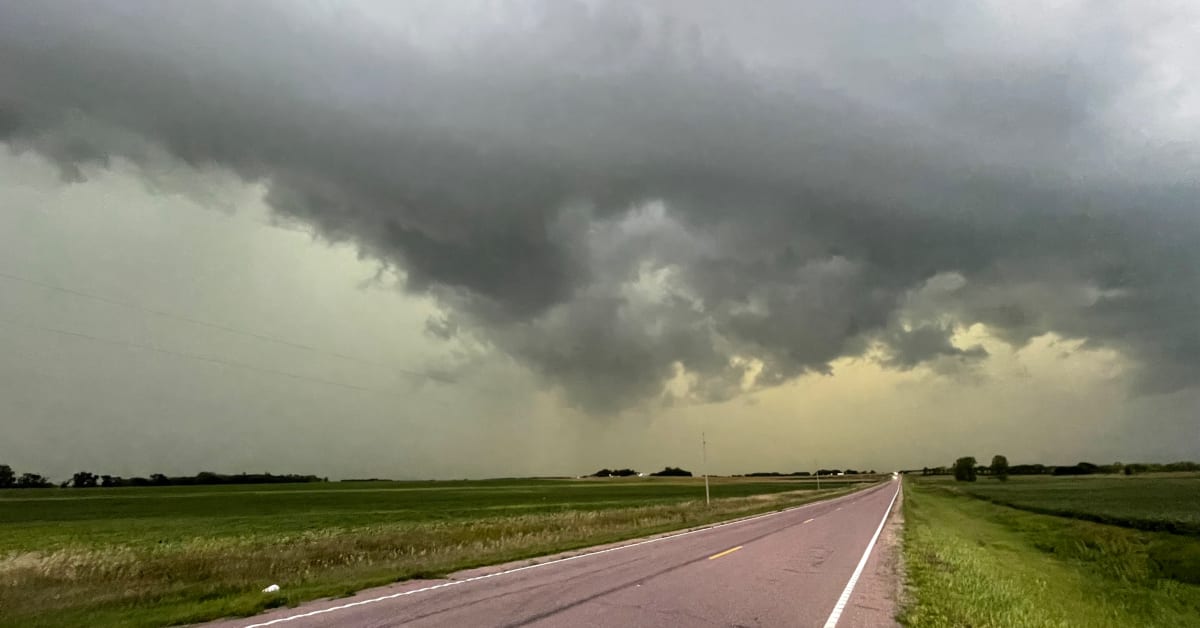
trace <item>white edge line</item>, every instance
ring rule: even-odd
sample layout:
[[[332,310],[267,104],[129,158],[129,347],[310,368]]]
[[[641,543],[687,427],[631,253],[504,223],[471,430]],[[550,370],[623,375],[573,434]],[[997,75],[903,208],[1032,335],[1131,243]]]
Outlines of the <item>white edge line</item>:
[[[846,605],[878,539],[901,489],[902,485],[898,484],[896,491],[883,516],[878,527],[863,554],[829,617],[825,623],[823,628],[835,628]]]
[[[592,552],[588,552],[555,560],[459,580],[455,580],[426,587],[348,603],[341,605],[279,618],[265,622],[246,625],[244,628],[260,628],[392,599],[468,583],[579,559],[681,537],[696,533],[782,514],[853,496],[858,496],[861,491],[855,491],[846,495],[835,497],[830,500],[820,500],[781,510],[715,524],[704,527]],[[848,597],[848,593],[844,593],[842,597]]]

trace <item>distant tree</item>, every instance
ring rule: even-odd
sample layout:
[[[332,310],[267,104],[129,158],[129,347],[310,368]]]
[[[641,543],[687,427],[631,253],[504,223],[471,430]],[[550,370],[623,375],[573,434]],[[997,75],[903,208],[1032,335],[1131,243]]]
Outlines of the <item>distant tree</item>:
[[[661,471],[652,473],[649,475],[663,477],[663,476],[684,477],[691,477],[693,476],[692,472],[676,467],[671,467],[667,466]]]
[[[976,481],[976,459],[972,456],[958,458],[954,464],[954,476],[957,481],[973,482]]]
[[[1100,469],[1102,473],[1117,474],[1123,473],[1124,469],[1124,464],[1118,461],[1108,465],[1101,465]]]
[[[1002,481],[1007,481],[1009,474],[1009,467],[1007,459],[1005,456],[997,454],[993,457],[990,469],[993,476]]]
[[[594,477],[626,477],[639,475],[637,471],[632,469],[627,468],[611,470],[607,468],[604,468],[591,475]]]
[[[1039,475],[1048,473],[1049,469],[1045,465],[1039,464],[1023,464],[1021,465],[1013,465],[1009,467],[1009,475]]]
[[[1124,468],[1124,474],[1128,476],[1130,476],[1134,474],[1134,465],[1126,465]]]
[[[150,476],[150,482],[154,485],[166,485],[170,484],[169,478],[165,475],[161,473],[155,473]]]
[[[16,483],[16,488],[47,488],[53,486],[44,476],[34,473],[23,473],[18,479]]]
[[[868,473],[872,475],[875,475],[876,473],[877,472],[873,469],[868,472]]]
[[[73,475],[71,483],[72,487],[77,488],[85,488],[96,487],[98,484],[99,476],[93,473],[86,471],[80,471]]]
[[[194,483],[203,485],[220,483],[220,477],[215,473],[206,471],[202,471],[195,476]]]
[[[1088,462],[1080,462],[1072,466],[1062,466],[1054,467],[1052,474],[1058,476],[1081,475],[1088,475],[1095,474],[1100,471],[1099,466]]]
[[[105,487],[118,487],[132,485],[138,485],[134,482],[125,480],[125,479],[119,476],[105,475],[101,475],[100,478],[101,479],[100,486]],[[143,478],[134,478],[134,480],[143,480],[144,485],[149,483]]]
[[[15,473],[9,465],[5,464],[0,464],[0,488],[10,488],[14,486],[16,482],[16,477]]]
[[[857,470],[852,469],[848,469],[843,472],[847,475],[858,475],[860,472]]]

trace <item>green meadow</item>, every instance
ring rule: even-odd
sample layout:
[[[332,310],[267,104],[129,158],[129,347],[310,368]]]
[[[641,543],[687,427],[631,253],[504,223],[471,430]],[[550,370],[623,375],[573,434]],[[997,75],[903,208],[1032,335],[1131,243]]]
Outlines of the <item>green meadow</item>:
[[[1129,476],[1083,476],[1079,477],[1017,476],[1006,482],[983,480],[954,487],[966,493],[1001,504],[1041,513],[1065,516],[1147,530],[1169,531],[1200,536],[1200,474],[1151,474]]]
[[[1013,478],[1007,483],[984,479],[974,483],[957,483],[947,479],[908,478],[905,484],[905,562],[908,575],[908,594],[901,620],[908,626],[935,627],[1151,627],[1200,626],[1200,535],[1195,534],[1200,494],[1200,476],[1064,477]]]

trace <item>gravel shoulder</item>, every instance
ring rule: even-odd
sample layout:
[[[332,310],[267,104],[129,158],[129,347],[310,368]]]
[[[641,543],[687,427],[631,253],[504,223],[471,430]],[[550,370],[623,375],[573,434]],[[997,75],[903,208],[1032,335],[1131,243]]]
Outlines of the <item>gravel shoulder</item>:
[[[904,524],[903,505],[904,493],[902,489],[894,504],[878,540],[839,622],[839,626],[899,627],[898,617],[902,605],[905,581],[902,549]]]

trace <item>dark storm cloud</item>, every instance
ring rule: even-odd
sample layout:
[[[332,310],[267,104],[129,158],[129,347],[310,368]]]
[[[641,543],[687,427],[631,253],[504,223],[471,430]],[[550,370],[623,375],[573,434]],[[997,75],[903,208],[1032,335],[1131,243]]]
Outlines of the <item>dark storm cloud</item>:
[[[945,326],[933,325],[923,325],[909,330],[894,330],[886,336],[886,342],[892,354],[883,361],[887,366],[903,369],[910,369],[922,363],[938,357],[949,357],[973,359],[986,357],[988,352],[979,345],[964,350],[953,345],[950,340],[953,330]]]
[[[0,14],[0,133],[13,149],[37,151],[59,164],[67,180],[79,180],[86,166],[120,157],[143,163],[168,156],[197,167],[223,167],[266,185],[273,210],[405,270],[408,289],[434,294],[452,314],[429,325],[431,334],[477,333],[595,411],[616,410],[661,394],[665,382],[684,376],[697,399],[725,399],[750,386],[772,386],[806,372],[829,373],[832,360],[884,347],[882,364],[904,370],[945,356],[977,362],[986,352],[950,343],[954,326],[983,322],[1014,344],[1049,331],[1120,349],[1140,364],[1139,389],[1157,393],[1200,384],[1195,145],[1177,137],[1170,145],[1126,117],[1134,103],[1142,116],[1177,117],[1182,91],[1154,89],[1158,60],[1145,51],[1161,22],[1100,7],[1028,30],[1004,10],[973,6],[783,3],[729,14],[728,4],[610,4],[557,2],[321,9],[263,3],[5,3]],[[927,281],[950,273],[962,284],[930,294]]]

